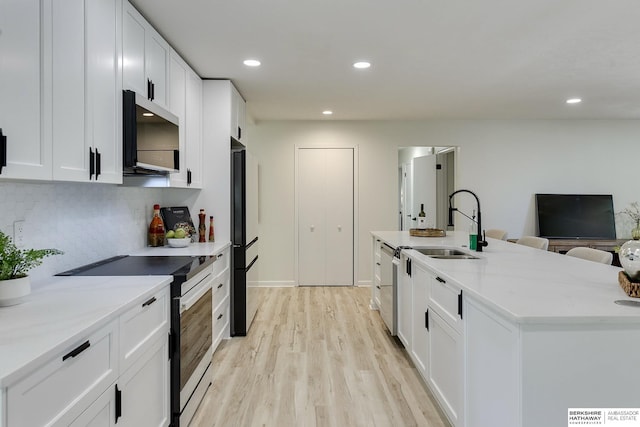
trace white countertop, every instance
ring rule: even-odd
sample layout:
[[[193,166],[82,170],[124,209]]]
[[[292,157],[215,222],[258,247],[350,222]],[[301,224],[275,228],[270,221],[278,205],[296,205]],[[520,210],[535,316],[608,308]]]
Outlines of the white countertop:
[[[0,308],[0,388],[6,387],[16,380],[37,368],[54,354],[67,350],[83,336],[105,325],[136,304],[168,285],[173,280],[171,276],[77,277],[52,277],[33,286],[32,292],[24,303],[18,305]]]
[[[212,255],[220,252],[230,246],[230,241],[224,242],[207,242],[203,243],[195,242],[183,248],[176,248],[168,246],[158,247],[146,247],[129,255],[136,256],[203,256]]]
[[[403,246],[457,247],[481,258],[476,260],[459,260],[430,258],[416,251],[406,250],[407,255],[445,279],[461,287],[465,295],[483,303],[497,311],[509,319],[519,323],[640,323],[640,307],[630,307],[614,304],[615,300],[640,300],[628,297],[617,282],[620,268],[489,238],[489,246],[484,248],[482,252],[468,251],[468,232],[448,232],[445,238],[410,237],[408,232],[373,231],[372,235],[394,247]]]

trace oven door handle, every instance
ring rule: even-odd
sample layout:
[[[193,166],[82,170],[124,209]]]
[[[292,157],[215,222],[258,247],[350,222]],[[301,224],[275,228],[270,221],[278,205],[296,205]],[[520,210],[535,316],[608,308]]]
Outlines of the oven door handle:
[[[212,281],[207,278],[200,283],[197,287],[193,289],[184,297],[180,297],[180,314],[188,310],[205,294],[212,288]]]

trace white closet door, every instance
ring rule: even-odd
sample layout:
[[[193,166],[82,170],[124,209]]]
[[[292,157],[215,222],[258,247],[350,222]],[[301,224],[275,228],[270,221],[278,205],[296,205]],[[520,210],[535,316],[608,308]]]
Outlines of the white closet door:
[[[332,149],[326,151],[327,170],[325,200],[326,228],[326,285],[353,285],[353,279],[353,184],[353,149]]]
[[[299,228],[298,233],[299,240],[298,253],[298,285],[323,285],[325,280],[325,205],[326,151],[317,149],[300,149],[298,155],[298,182],[299,186],[298,193],[298,224]]]
[[[298,156],[298,285],[353,285],[353,149],[299,149]]]

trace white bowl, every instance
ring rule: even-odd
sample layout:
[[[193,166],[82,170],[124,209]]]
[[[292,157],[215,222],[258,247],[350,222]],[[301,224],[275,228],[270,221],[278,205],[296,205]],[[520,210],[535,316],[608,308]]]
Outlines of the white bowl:
[[[170,247],[181,248],[186,247],[191,243],[191,239],[190,237],[186,237],[184,238],[168,238],[167,241]]]

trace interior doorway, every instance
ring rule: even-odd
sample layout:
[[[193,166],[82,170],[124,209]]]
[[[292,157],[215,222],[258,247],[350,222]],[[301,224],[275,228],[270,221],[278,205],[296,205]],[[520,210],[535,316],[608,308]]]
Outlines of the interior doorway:
[[[355,216],[354,207],[355,183],[354,162],[356,155],[354,148],[309,148],[297,147],[296,152],[296,252],[296,277],[298,286],[351,286],[355,283],[354,272],[354,244]]]
[[[427,227],[446,230],[448,221],[448,197],[455,189],[455,183],[456,147],[437,147],[417,146],[415,147],[403,147],[398,149],[399,206],[398,229],[406,231],[417,226],[417,217],[422,207],[425,211],[427,219]]]

